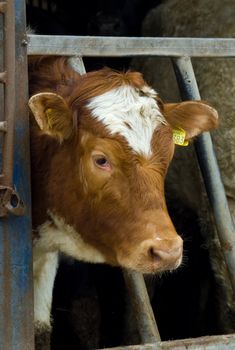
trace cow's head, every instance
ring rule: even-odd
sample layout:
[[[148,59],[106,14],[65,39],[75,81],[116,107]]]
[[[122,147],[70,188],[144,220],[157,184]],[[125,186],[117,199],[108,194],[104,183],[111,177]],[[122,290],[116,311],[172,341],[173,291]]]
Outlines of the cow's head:
[[[87,244],[97,249],[103,255],[106,262],[115,265],[119,265],[146,273],[152,273],[177,268],[182,261],[182,239],[176,232],[168,213],[164,195],[164,179],[170,162],[174,154],[173,129],[185,130],[185,142],[203,132],[216,127],[218,120],[217,112],[205,103],[193,101],[171,104],[163,104],[154,90],[147,86],[139,73],[119,73],[106,69],[82,76],[70,95],[42,91],[32,96],[29,103],[42,133],[58,144],[52,158],[48,183],[49,210],[65,220],[67,224],[71,225]]]

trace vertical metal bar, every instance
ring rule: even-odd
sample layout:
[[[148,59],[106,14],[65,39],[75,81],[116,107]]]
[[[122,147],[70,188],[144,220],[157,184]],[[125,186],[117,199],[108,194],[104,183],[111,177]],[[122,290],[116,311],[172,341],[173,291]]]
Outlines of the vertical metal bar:
[[[232,220],[227,201],[216,157],[213,148],[211,137],[209,133],[206,132],[196,139],[195,146],[199,164],[202,174],[210,203],[213,211],[215,223],[216,226],[226,262],[229,270],[234,291],[235,291],[235,228]],[[182,57],[180,58],[174,58],[173,63],[182,98],[185,99],[199,100],[200,96],[190,57]]]
[[[13,0],[8,0],[6,3],[6,8],[4,16],[5,27],[4,36],[4,65],[6,72],[5,97],[5,120],[7,120],[8,126],[8,131],[4,138],[3,149],[3,175],[1,178],[1,185],[12,186],[13,172],[13,156],[14,128],[15,106],[15,5]]]
[[[16,54],[15,49],[15,5],[14,0],[8,0],[0,5],[0,9],[4,16],[4,39],[2,42],[4,49],[4,70],[0,75],[0,82],[4,83],[4,111],[6,132],[3,137],[2,150],[2,173],[0,177],[0,218],[10,213],[17,215],[23,215],[24,211],[24,207],[23,202],[13,187],[13,170],[14,148],[14,142],[15,112],[16,110],[15,105],[16,93],[15,64],[15,58]]]
[[[16,44],[14,43],[14,52],[16,50],[16,67],[13,71],[15,76],[17,89],[16,102],[16,121],[14,131],[15,140],[14,153],[14,167],[13,178],[15,186],[19,190],[26,205],[26,211],[25,215],[20,217],[12,216],[0,219],[0,307],[1,311],[0,316],[0,349],[7,350],[34,350],[33,315],[32,273],[31,225],[30,177],[29,168],[29,139],[27,109],[27,56],[26,47],[22,45],[22,41],[25,36],[25,4],[24,0],[17,0],[12,4],[14,5],[16,25]]]
[[[123,270],[124,277],[130,296],[134,312],[137,322],[142,344],[149,343],[156,343],[156,350],[158,349],[158,342],[160,350],[160,343],[161,339],[150,302],[145,283],[144,279],[142,274],[137,272],[127,270]]]
[[[86,70],[84,65],[83,60],[81,56],[73,56],[68,59],[68,62],[71,68],[80,74],[81,74],[81,75],[86,73]]]

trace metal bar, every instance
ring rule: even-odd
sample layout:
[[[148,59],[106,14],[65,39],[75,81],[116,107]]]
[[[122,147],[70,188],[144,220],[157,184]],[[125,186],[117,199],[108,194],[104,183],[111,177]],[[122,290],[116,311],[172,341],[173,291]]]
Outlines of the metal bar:
[[[195,147],[200,167],[202,173],[211,207],[213,211],[215,223],[216,226],[226,262],[229,270],[233,287],[235,292],[235,228],[230,213],[224,188],[221,177],[210,134],[206,132],[195,140]],[[173,60],[174,67],[181,93],[183,99],[187,99],[200,100],[200,95],[191,62],[192,60],[188,57],[177,58]]]
[[[32,278],[32,259],[31,236],[31,216],[29,158],[29,133],[27,111],[27,55],[26,48],[21,45],[22,38],[25,33],[25,5],[24,0],[17,0],[12,4],[15,6],[16,36],[16,68],[14,71],[17,87],[16,105],[17,115],[15,129],[14,164],[14,173],[13,179],[16,187],[22,195],[22,198],[27,205],[25,215],[21,217],[11,216],[0,219],[0,324],[0,349],[5,350],[34,350],[33,309]]]
[[[5,15],[5,29],[4,34],[5,38],[4,53],[4,63],[5,69],[7,73],[7,83],[5,86],[5,118],[7,122],[8,126],[8,131],[4,138],[3,147],[3,153],[2,157],[3,165],[3,175],[4,175],[1,179],[1,185],[12,187],[13,171],[14,133],[15,104],[15,8],[13,0],[8,0],[7,4],[6,2],[7,7]]]
[[[164,350],[170,350],[168,349],[177,350],[235,350],[235,335],[233,334],[231,335],[213,336],[209,336],[197,338],[171,341],[162,342],[159,344],[148,344],[142,345],[124,346],[112,348],[106,348],[106,350]]]
[[[16,107],[15,109],[16,92],[15,69],[16,71],[15,60],[15,7],[14,0],[7,0],[4,16],[4,63],[5,71],[1,73],[0,80],[7,82],[4,86],[4,113],[7,126],[7,131],[4,136],[2,150],[2,173],[0,179],[0,217],[6,216],[10,213],[17,215],[23,215],[24,211],[24,206],[22,201],[16,192],[13,187],[13,171],[14,149],[15,118]]]
[[[74,70],[80,74],[81,74],[81,75],[86,73],[86,71],[83,61],[82,57],[78,56],[73,56],[68,59],[69,64]]]
[[[235,57],[235,39],[225,38],[227,39],[209,38],[174,38],[126,37],[105,37],[73,36],[62,36],[32,35],[27,36],[29,41],[28,50],[28,55],[66,55],[104,57],[143,56],[168,56],[179,57],[183,56],[200,57]]]
[[[157,325],[155,319],[147,291],[143,275],[137,272],[127,270],[123,270],[123,273],[126,284],[128,290],[130,295],[130,299],[132,304],[137,322],[142,344],[149,343],[155,343],[155,349],[161,349],[158,346],[161,340]]]

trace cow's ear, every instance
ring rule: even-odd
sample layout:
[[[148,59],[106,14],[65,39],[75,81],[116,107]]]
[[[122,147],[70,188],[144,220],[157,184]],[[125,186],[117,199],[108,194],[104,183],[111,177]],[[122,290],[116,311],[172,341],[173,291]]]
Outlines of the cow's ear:
[[[61,142],[71,136],[73,129],[73,123],[72,112],[65,101],[61,96],[54,93],[46,92],[44,93],[39,93],[32,96],[29,100],[29,106],[39,126],[43,133],[47,134],[56,138]]]
[[[218,114],[216,110],[207,104],[203,102],[197,101],[184,101],[186,102],[164,104],[164,115],[168,123],[174,128],[180,128],[184,130],[186,134],[186,140],[189,140],[194,137],[205,131],[212,130],[218,126]]]

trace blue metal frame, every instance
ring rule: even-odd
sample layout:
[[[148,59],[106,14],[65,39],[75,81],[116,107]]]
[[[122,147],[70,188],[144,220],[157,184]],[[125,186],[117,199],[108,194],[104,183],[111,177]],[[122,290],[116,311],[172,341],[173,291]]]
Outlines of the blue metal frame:
[[[14,184],[26,206],[26,214],[20,217],[12,216],[1,219],[0,224],[0,328],[0,349],[7,350],[30,350],[34,349],[33,316],[32,270],[31,222],[31,210],[29,148],[29,132],[26,103],[27,99],[27,54],[26,47],[21,43],[25,35],[25,0],[15,0],[16,22],[16,84],[17,88],[16,105],[15,139],[14,156]]]

